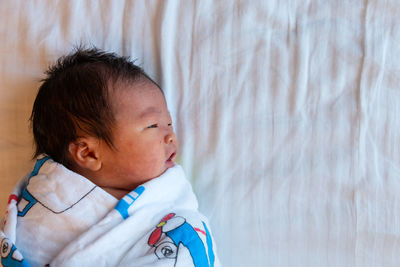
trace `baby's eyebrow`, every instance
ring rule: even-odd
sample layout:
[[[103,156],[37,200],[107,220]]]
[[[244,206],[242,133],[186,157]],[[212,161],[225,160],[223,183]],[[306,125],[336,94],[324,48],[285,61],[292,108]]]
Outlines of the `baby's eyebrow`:
[[[161,112],[160,110],[154,107],[150,107],[146,109],[138,116],[141,118],[147,117],[147,116],[155,114],[160,114]]]

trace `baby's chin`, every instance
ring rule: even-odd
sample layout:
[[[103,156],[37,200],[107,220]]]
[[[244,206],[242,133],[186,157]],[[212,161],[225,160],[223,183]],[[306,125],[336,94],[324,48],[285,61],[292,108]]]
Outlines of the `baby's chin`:
[[[159,175],[155,176],[153,179],[158,177],[164,174],[166,171],[174,166],[175,166],[175,162],[173,161],[169,161],[169,162],[167,161],[166,165],[162,170]]]
[[[169,169],[175,166],[175,162],[173,161],[166,161],[166,163],[161,168],[154,170],[149,173],[147,173],[148,176],[146,177],[136,178],[136,181],[139,181],[135,184],[132,184],[128,186],[130,188],[124,188],[132,191],[133,190],[139,186],[145,184],[145,183],[150,181],[161,176],[162,175]]]
[[[175,161],[176,153],[173,153],[164,163],[161,167],[157,173],[157,175],[154,175],[153,179],[160,176],[165,173],[168,169],[174,167],[175,165]]]
[[[142,185],[143,184],[151,180],[159,177],[165,173],[166,171],[174,166],[175,166],[175,162],[170,163],[166,164],[165,165],[165,166],[152,174],[150,178],[147,178],[143,179]]]

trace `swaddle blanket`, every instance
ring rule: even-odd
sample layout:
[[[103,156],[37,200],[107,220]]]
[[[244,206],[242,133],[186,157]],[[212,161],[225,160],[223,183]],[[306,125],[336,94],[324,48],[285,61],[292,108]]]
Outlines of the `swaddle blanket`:
[[[215,250],[215,245],[205,217],[198,212],[198,204],[190,184],[185,178],[182,168],[177,164],[158,177],[140,186],[119,201],[87,179],[75,173],[46,157],[38,160],[31,174],[19,182],[10,198],[8,208],[1,225],[1,266],[8,266],[189,266],[220,266]]]

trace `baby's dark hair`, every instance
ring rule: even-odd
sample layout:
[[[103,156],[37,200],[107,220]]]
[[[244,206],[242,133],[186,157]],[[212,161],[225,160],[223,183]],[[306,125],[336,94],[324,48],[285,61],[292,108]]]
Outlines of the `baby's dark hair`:
[[[68,166],[68,151],[69,143],[78,139],[78,129],[88,135],[93,136],[105,141],[112,148],[113,142],[112,130],[115,123],[114,113],[112,109],[110,90],[117,89],[116,83],[125,82],[133,83],[146,79],[159,86],[139,67],[134,64],[129,58],[119,56],[113,53],[108,53],[95,48],[86,49],[77,47],[74,52],[61,58],[44,73],[48,76],[43,79],[34,103],[30,119],[36,148],[34,157],[44,154],[49,155],[54,161]]]

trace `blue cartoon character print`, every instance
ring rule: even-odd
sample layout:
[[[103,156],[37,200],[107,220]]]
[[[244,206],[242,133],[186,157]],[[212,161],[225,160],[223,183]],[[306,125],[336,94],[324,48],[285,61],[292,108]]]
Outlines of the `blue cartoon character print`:
[[[25,216],[28,211],[38,202],[32,194],[28,191],[27,187],[25,187],[22,192],[22,196],[19,202],[19,207],[23,207],[18,212],[18,216],[22,216],[21,217]],[[35,164],[34,169],[31,173],[28,179],[28,185],[30,179],[38,174],[39,171],[42,166],[50,157],[49,158],[48,156],[41,159],[37,160]]]
[[[16,248],[14,244],[7,238],[3,238],[1,242],[1,262],[2,266],[9,267],[29,267],[29,264],[24,259],[22,255]]]
[[[178,258],[180,244],[187,248],[193,261],[194,266],[199,267],[209,267],[214,266],[214,254],[213,252],[211,236],[204,222],[203,223],[204,230],[192,227],[189,223],[187,223],[185,218],[178,216],[174,213],[170,213],[163,218],[149,237],[148,244],[155,248],[154,252],[158,259],[173,259],[176,265]],[[207,244],[207,251],[201,238],[199,234],[203,235]]]

